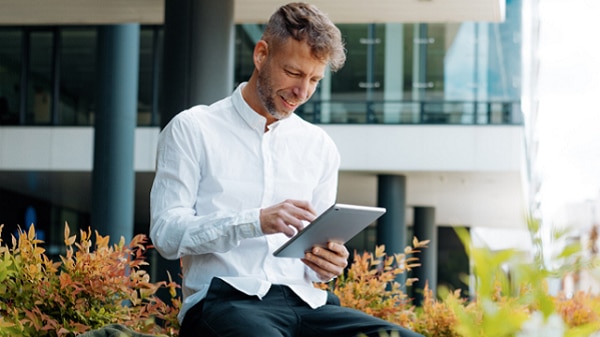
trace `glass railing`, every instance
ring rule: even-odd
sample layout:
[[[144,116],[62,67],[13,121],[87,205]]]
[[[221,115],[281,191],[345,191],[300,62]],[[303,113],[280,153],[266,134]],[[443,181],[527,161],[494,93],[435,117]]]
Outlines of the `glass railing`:
[[[297,109],[297,114],[304,119],[315,124],[432,124],[455,125],[522,125],[523,121],[521,109],[519,101],[490,101],[486,102],[458,101],[371,101],[350,100],[329,101],[311,100]],[[93,126],[93,114],[87,118],[78,118],[76,122],[65,119],[60,112],[58,118],[41,121],[34,118],[26,118],[20,119],[16,113],[12,119],[0,119],[0,125],[55,126]],[[151,119],[148,111],[138,111],[137,126],[158,126],[159,116]]]
[[[325,101],[311,100],[297,110],[298,115],[310,122],[318,124],[423,124],[488,125],[492,124],[509,125],[522,125],[523,119],[519,101],[388,101]]]

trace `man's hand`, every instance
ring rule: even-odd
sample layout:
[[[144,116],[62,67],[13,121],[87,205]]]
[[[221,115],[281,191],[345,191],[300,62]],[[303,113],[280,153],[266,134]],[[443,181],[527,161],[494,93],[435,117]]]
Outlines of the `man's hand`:
[[[348,264],[349,253],[344,244],[333,242],[329,242],[326,248],[322,247],[313,247],[311,251],[307,252],[302,260],[303,262],[317,273],[322,281],[327,281],[342,274],[345,268]]]
[[[266,208],[260,210],[260,220],[262,232],[266,234],[284,233],[286,236],[291,237],[305,226],[302,221],[306,221],[310,222],[314,220],[316,216],[316,212],[312,207],[309,202],[297,200],[288,200],[270,207]]]

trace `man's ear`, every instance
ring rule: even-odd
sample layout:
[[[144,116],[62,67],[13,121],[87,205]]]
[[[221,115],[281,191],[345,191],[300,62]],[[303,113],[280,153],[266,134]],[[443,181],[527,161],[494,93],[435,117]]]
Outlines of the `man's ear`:
[[[260,70],[260,69],[264,63],[268,56],[269,51],[267,42],[263,40],[259,40],[255,46],[253,54],[253,58],[254,64],[256,69]]]

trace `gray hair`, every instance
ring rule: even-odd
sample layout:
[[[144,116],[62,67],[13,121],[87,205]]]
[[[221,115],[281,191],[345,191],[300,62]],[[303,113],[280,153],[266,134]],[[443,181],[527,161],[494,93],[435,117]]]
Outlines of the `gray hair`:
[[[339,70],[344,65],[346,58],[346,53],[340,30],[336,27],[330,19],[314,5],[299,2],[295,2],[280,7],[270,18],[263,34],[263,39],[275,48],[281,46],[288,38],[292,38],[297,41],[303,41],[307,43],[311,50],[311,54],[316,58],[328,62],[332,72]]]

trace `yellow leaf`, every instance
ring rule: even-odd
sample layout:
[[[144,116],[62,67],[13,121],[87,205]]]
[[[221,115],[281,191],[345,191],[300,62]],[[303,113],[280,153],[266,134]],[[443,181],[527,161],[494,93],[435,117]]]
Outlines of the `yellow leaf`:
[[[5,321],[3,317],[0,317],[0,328],[9,328],[15,326],[15,324],[10,322]]]
[[[76,238],[75,234],[74,236],[70,236],[70,230],[68,225],[65,221],[65,226],[64,235],[65,241],[64,241],[66,246],[72,246],[75,242]]]
[[[121,235],[118,245],[119,249],[122,249],[125,245],[125,238],[122,236]]]
[[[32,241],[35,240],[35,229],[33,224],[32,224],[29,229],[28,236],[27,234],[28,239]]]
[[[107,236],[101,236],[96,230],[96,247],[108,247],[110,238],[107,234]]]
[[[385,245],[379,245],[381,246],[377,246],[375,250],[375,257],[378,258],[384,255],[385,255]]]
[[[34,255],[42,255],[45,251],[45,249],[40,247],[35,247],[34,250]]]

